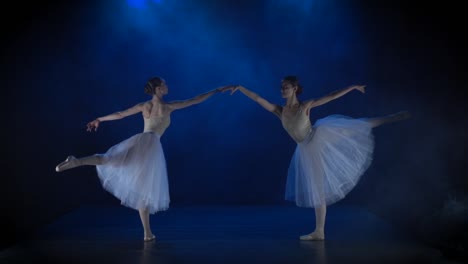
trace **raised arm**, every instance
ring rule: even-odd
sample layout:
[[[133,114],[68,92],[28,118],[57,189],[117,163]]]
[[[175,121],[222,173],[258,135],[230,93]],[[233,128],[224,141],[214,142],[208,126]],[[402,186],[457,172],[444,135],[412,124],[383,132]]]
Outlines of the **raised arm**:
[[[101,122],[105,121],[109,121],[121,119],[134,114],[141,112],[143,108],[144,103],[140,103],[136,105],[125,110],[116,112],[105,116],[99,117],[92,121],[87,124],[87,131],[91,131],[90,132],[94,129],[96,132]]]
[[[223,92],[227,90],[233,89],[233,86],[224,86],[226,87],[221,87],[199,95],[190,99],[179,101],[173,101],[167,104],[173,110],[177,110],[185,108],[193,105],[198,104],[206,100],[213,95],[219,92]]]
[[[327,95],[317,99],[312,99],[305,102],[304,104],[308,110],[309,109],[322,105],[340,97],[348,93],[353,90],[358,90],[363,93],[365,93],[365,86],[359,85],[354,85],[347,88],[335,91]]]
[[[242,86],[237,86],[236,89],[240,91],[245,95],[251,99],[259,104],[268,111],[273,113],[279,117],[281,116],[282,108],[281,106],[274,104],[271,103],[254,92],[253,92]]]

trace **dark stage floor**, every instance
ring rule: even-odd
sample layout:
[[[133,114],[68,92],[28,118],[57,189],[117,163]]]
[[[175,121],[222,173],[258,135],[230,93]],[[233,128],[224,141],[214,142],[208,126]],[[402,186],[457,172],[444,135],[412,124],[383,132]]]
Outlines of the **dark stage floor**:
[[[137,212],[124,207],[83,207],[64,216],[38,233],[34,238],[2,251],[0,255],[0,263],[160,263],[346,263],[456,263],[445,260],[439,251],[419,243],[404,234],[382,219],[363,209],[356,207],[334,205],[328,209],[326,232],[326,241],[305,242],[298,240],[298,236],[312,231],[314,224],[313,210],[300,208],[293,206],[237,206],[173,207],[168,211],[159,213],[151,219],[152,228],[157,237],[157,242],[142,242],[143,233]]]

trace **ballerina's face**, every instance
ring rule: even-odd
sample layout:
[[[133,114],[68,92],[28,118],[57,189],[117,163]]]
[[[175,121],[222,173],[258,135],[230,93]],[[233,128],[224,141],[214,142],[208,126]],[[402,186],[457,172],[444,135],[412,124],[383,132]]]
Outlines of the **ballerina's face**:
[[[162,95],[164,95],[168,94],[168,87],[165,81],[166,80],[162,80],[162,81],[161,85],[157,87],[157,88]]]
[[[289,82],[287,81],[282,81],[281,88],[281,92],[282,98],[287,98],[291,97],[296,94],[295,93],[297,89],[297,87],[296,87]]]

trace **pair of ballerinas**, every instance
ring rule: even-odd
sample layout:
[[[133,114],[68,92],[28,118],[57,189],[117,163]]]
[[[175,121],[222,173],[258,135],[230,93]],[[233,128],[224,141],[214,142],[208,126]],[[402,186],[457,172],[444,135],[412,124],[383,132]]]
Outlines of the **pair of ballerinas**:
[[[295,201],[297,206],[315,208],[316,226],[312,233],[300,236],[300,240],[325,240],[324,231],[327,205],[337,202],[352,190],[371,163],[374,144],[372,129],[380,125],[409,118],[410,114],[405,111],[383,117],[354,119],[346,116],[334,115],[319,119],[312,126],[309,116],[311,109],[338,98],[354,90],[365,93],[365,86],[357,85],[333,92],[321,98],[301,101],[296,97],[302,92],[302,88],[295,76],[286,76],[281,82],[281,95],[286,101],[284,106],[271,103],[243,86],[227,86],[218,88],[184,101],[165,102],[163,98],[168,92],[168,87],[163,79],[159,77],[150,78],[145,87],[145,93],[153,96],[151,100],[139,103],[128,109],[97,118],[87,124],[87,131],[96,131],[101,122],[120,119],[142,112],[144,123],[144,132],[135,135],[111,147],[106,153],[77,158],[70,156],[56,167],[57,172],[85,165],[95,165],[103,188],[120,200],[122,205],[138,210],[144,230],[144,241],[150,241],[155,239],[150,227],[149,215],[169,208],[170,200],[165,158],[160,138],[170,124],[170,117],[172,112],[200,103],[219,92],[231,91],[231,95],[239,91],[279,118],[284,128],[296,143],[297,147],[290,164],[286,184],[285,199]]]

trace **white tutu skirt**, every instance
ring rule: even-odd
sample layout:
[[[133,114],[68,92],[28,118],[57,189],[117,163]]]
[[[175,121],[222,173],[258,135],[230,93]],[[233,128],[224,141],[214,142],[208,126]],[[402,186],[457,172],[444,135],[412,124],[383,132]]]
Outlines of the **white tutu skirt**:
[[[97,172],[103,188],[120,200],[122,205],[138,210],[147,208],[152,214],[158,211],[168,210],[170,201],[167,174],[165,159],[159,135],[151,132],[147,132],[137,134],[123,141],[112,147],[105,153],[101,154],[103,161],[102,165],[96,165]]]
[[[332,204],[342,199],[355,187],[361,176],[371,164],[374,143],[371,124],[363,119],[355,119],[340,115],[333,115],[317,120],[313,126],[312,131],[306,139],[298,144],[289,166],[285,196],[286,200],[294,201],[298,207],[318,207]]]

